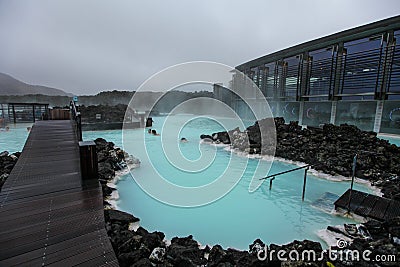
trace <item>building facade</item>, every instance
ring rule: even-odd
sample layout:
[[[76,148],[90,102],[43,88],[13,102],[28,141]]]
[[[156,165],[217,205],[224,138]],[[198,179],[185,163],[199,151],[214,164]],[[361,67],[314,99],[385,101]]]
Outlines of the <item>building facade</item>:
[[[400,134],[400,16],[390,18],[372,23],[307,42],[255,59],[237,66],[236,69],[243,73],[259,87],[271,107],[274,116],[282,116],[288,121],[297,120],[303,125],[318,126],[325,123],[341,124],[346,123],[355,125],[364,130],[379,132]],[[215,85],[220,98],[224,97],[225,102],[229,102],[236,111],[249,110],[240,106],[244,103],[234,95],[228,95],[220,92],[219,85]],[[240,88],[243,84],[243,78],[238,78],[234,76],[232,82],[232,88]]]

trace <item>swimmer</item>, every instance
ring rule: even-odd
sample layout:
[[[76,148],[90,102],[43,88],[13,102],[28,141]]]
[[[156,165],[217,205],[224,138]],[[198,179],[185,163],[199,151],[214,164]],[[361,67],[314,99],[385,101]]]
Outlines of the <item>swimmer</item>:
[[[156,130],[152,129],[154,130],[151,130],[151,133],[154,135],[158,136],[161,135],[157,133]]]
[[[152,134],[152,129],[150,127],[148,130],[149,135],[150,134]]]
[[[179,140],[184,143],[188,142],[189,141],[185,138],[183,137]]]

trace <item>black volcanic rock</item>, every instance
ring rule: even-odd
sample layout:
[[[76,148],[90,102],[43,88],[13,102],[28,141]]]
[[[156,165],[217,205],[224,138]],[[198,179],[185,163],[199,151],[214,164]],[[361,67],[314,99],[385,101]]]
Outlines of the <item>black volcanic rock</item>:
[[[105,210],[105,216],[106,220],[113,222],[117,222],[121,224],[127,224],[140,221],[139,220],[139,219],[128,213],[117,210]]]
[[[7,179],[18,160],[18,159],[21,154],[20,152],[16,152],[10,155],[7,151],[4,151],[0,153],[0,190]]]

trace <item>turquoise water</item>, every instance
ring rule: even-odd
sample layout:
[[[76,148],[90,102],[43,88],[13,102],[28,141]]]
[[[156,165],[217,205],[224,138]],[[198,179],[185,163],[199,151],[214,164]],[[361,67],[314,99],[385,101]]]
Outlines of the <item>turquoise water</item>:
[[[392,144],[394,144],[398,146],[400,146],[400,136],[389,135],[379,134],[378,137],[382,139],[387,140]]]
[[[350,182],[333,182],[308,174],[305,202],[301,202],[301,195],[304,171],[300,170],[278,177],[274,180],[272,190],[269,192],[269,182],[264,182],[255,192],[250,193],[248,189],[255,169],[260,160],[256,159],[248,159],[230,152],[221,147],[217,147],[206,144],[199,144],[199,135],[203,133],[211,133],[222,129],[220,125],[203,119],[194,120],[181,129],[178,136],[167,136],[169,132],[163,132],[162,128],[163,118],[155,118],[154,128],[164,136],[168,142],[178,142],[183,155],[192,160],[196,160],[199,156],[216,155],[209,167],[202,171],[193,173],[180,170],[171,166],[162,151],[161,136],[148,135],[144,129],[131,130],[124,133],[129,141],[128,152],[141,159],[141,167],[132,171],[132,175],[137,179],[157,180],[152,175],[151,168],[155,168],[166,180],[177,185],[192,187],[206,185],[214,181],[219,174],[223,172],[229,161],[231,171],[240,173],[244,170],[243,176],[230,192],[218,200],[203,206],[187,208],[172,206],[158,201],[144,192],[130,174],[123,176],[117,185],[120,197],[117,203],[120,209],[132,213],[141,219],[141,225],[151,231],[159,230],[165,233],[168,239],[177,236],[185,236],[192,234],[197,241],[204,245],[220,244],[225,247],[232,247],[245,250],[257,238],[261,238],[264,242],[282,244],[287,243],[295,239],[310,239],[320,241],[316,233],[319,229],[324,229],[329,225],[341,224],[352,220],[330,214],[314,203],[328,192],[338,195],[343,194],[350,186]],[[97,131],[84,133],[84,139],[93,139],[100,136],[122,147],[121,131]],[[275,173],[290,169],[297,166],[280,162],[274,162],[269,173]],[[145,134],[146,147],[149,152],[149,159],[144,151],[135,151],[135,140],[139,140],[139,136]],[[355,189],[371,192],[368,188],[362,185],[356,184]],[[182,137],[188,138],[189,142],[184,144],[177,141]],[[176,116],[176,120],[189,120],[184,116]]]
[[[301,203],[301,191],[303,179],[303,171],[297,171],[278,177],[274,180],[272,190],[268,190],[269,185],[266,181],[260,188],[253,193],[249,193],[248,188],[257,160],[249,159],[244,175],[237,185],[224,197],[210,204],[193,208],[183,208],[171,206],[158,201],[145,193],[138,185],[130,174],[123,176],[118,185],[120,197],[118,204],[119,208],[132,213],[141,219],[141,225],[151,231],[159,230],[164,232],[169,239],[175,236],[186,236],[190,234],[203,245],[221,244],[225,247],[233,247],[241,249],[247,249],[254,239],[259,238],[268,243],[286,243],[296,239],[310,239],[320,241],[315,232],[320,229],[325,229],[327,225],[341,224],[352,220],[329,214],[313,204],[327,192],[339,195],[349,188],[349,182],[337,182],[329,181],[308,175],[306,195],[305,201]],[[170,141],[177,141],[179,137],[186,137],[190,142],[178,144],[183,154],[191,159],[196,159],[202,153],[216,153],[215,161],[202,175],[196,174],[192,175],[172,168],[167,163],[160,150],[160,136],[146,135],[146,146],[153,156],[148,160],[141,151],[128,151],[141,158],[142,166],[131,173],[139,178],[150,179],[148,170],[153,167],[150,162],[172,182],[182,185],[196,186],[209,183],[216,176],[210,174],[221,172],[228,159],[234,162],[233,168],[241,169],[245,165],[247,159],[228,152],[222,147],[215,147],[204,144],[199,146],[199,134],[204,133],[210,133],[221,129],[220,125],[202,120],[197,120],[182,129],[179,136],[172,136]],[[10,152],[21,151],[28,135],[26,128],[32,124],[10,125],[10,132],[0,131],[0,151],[6,150]],[[102,131],[84,132],[84,140],[102,137],[122,147],[122,131]],[[280,162],[274,162],[271,169],[270,174],[293,168],[296,166]],[[130,130],[131,141],[135,146],[135,136],[143,134],[144,129]],[[164,134],[161,129],[163,118],[154,118],[156,130]],[[366,186],[356,184],[356,190],[370,191]],[[400,138],[390,138],[392,143],[399,144]]]
[[[5,129],[0,129],[0,152],[5,151],[12,153],[19,151],[22,151],[24,145],[29,133],[27,129],[27,127],[31,127],[33,123],[18,123],[16,124],[10,124],[8,125],[9,129],[9,131],[5,131]]]

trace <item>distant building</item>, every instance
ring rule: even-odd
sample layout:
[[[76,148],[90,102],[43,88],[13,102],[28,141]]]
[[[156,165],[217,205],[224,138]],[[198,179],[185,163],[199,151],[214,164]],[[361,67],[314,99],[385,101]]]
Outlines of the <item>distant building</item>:
[[[223,102],[229,106],[233,108],[233,102],[236,98],[235,94],[230,90],[224,87],[222,83],[217,83],[213,85],[213,89],[214,97],[215,98]]]
[[[297,45],[244,63],[235,68],[250,78],[261,90],[271,106],[274,116],[283,116],[287,121],[296,120],[305,125],[317,126],[326,123],[340,124],[345,123],[356,125],[362,129],[380,132],[400,134],[400,16],[394,17],[344,31]],[[214,88],[219,92],[218,99],[227,102],[239,112],[243,103],[234,94],[222,93],[217,84]],[[236,85],[240,82],[233,77],[232,83]]]

